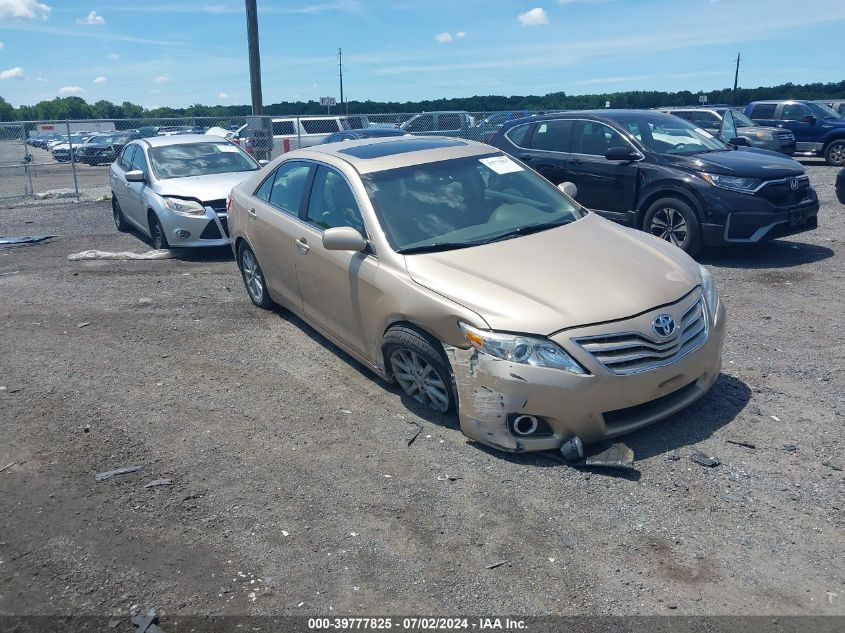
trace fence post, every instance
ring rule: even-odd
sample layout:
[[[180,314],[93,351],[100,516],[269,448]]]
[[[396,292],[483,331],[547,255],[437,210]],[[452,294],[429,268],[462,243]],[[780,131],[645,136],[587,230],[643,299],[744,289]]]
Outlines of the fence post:
[[[68,138],[69,148],[69,153],[73,176],[75,193],[76,193],[76,198],[79,203],[80,200],[80,194],[79,189],[76,169],[75,164],[75,158],[73,154],[73,148],[69,120],[66,120],[66,126]]]
[[[296,117],[297,131],[298,141],[298,145],[297,149],[302,149],[301,132],[301,124],[299,116]]]

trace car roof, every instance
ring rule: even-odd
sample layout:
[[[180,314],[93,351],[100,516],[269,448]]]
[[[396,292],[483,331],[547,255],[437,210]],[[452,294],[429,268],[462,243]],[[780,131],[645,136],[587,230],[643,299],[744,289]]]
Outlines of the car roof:
[[[288,159],[299,158],[314,160],[324,160],[328,158],[350,164],[360,173],[372,173],[392,169],[459,158],[502,153],[499,150],[478,142],[447,137],[401,137],[373,138],[312,146],[304,149],[285,154]]]
[[[613,122],[634,116],[641,117],[672,117],[673,115],[659,110],[639,109],[598,109],[596,110],[581,110],[561,111],[544,115],[538,115],[511,120],[504,124],[503,129],[508,130],[521,124],[566,118],[587,118],[602,121],[609,121]]]
[[[151,147],[167,146],[181,144],[197,143],[200,142],[210,143],[228,142],[221,137],[217,137],[213,135],[203,134],[181,134],[179,135],[157,136],[142,139],[138,139],[144,141]]]

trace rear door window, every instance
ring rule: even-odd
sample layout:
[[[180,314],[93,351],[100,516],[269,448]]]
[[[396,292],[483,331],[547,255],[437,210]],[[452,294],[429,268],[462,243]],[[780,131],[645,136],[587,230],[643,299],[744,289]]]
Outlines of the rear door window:
[[[757,104],[752,109],[750,116],[753,119],[774,119],[775,117],[776,104]]]
[[[293,121],[273,121],[272,125],[273,129],[273,135],[276,136],[292,135],[296,134],[295,126]]]
[[[548,151],[566,152],[570,152],[570,139],[574,121],[570,119],[564,119],[562,120],[553,120],[537,123],[530,144],[532,149]]]
[[[268,200],[270,205],[282,212],[295,217],[299,216],[299,211],[311,167],[309,163],[301,161],[290,161],[282,164],[277,170],[269,194]],[[258,193],[263,193],[264,188],[263,184]]]
[[[793,103],[791,104],[784,104],[782,112],[781,119],[789,121],[803,121],[805,117],[809,116],[812,114],[809,108],[803,104]]]
[[[439,131],[456,131],[461,129],[461,116],[458,114],[444,114],[439,116]]]
[[[433,130],[434,124],[434,119],[432,115],[420,115],[409,122],[406,128],[408,132],[420,132]]]
[[[302,121],[302,125],[305,132],[309,134],[327,134],[339,131],[340,130],[338,121],[334,119],[307,119]]]
[[[515,145],[521,147],[525,147],[526,137],[531,124],[525,124],[514,127],[506,133],[506,137]]]

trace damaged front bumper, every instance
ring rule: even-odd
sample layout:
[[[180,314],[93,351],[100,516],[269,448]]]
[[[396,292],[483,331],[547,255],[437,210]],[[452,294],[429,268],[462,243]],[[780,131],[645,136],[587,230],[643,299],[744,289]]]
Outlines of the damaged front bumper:
[[[707,337],[699,346],[666,364],[647,370],[622,374],[610,370],[574,340],[626,331],[643,332],[657,315],[672,308],[662,308],[626,321],[568,331],[551,337],[590,372],[586,375],[577,375],[556,369],[524,365],[502,360],[475,350],[444,346],[453,370],[458,399],[458,410],[461,429],[466,436],[483,444],[511,452],[557,450],[569,438],[576,435],[585,444],[612,438],[649,425],[678,412],[706,394],[720,374],[725,321],[724,309],[719,301],[715,322],[708,317]],[[514,429],[514,420],[524,413],[540,420],[542,433],[522,437]],[[690,297],[677,303],[678,314],[683,314],[698,297]]]

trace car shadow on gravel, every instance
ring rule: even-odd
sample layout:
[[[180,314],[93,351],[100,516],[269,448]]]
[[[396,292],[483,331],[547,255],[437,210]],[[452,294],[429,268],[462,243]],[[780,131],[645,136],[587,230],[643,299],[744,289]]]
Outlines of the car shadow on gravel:
[[[186,248],[171,248],[176,258],[182,261],[202,263],[205,262],[221,262],[230,261],[234,263],[234,257],[230,246],[222,246],[220,247]]]
[[[788,268],[821,261],[832,257],[835,253],[830,249],[823,246],[783,240],[778,240],[755,245],[731,246],[706,251],[698,257],[698,261],[703,264],[729,268],[756,269]]]

